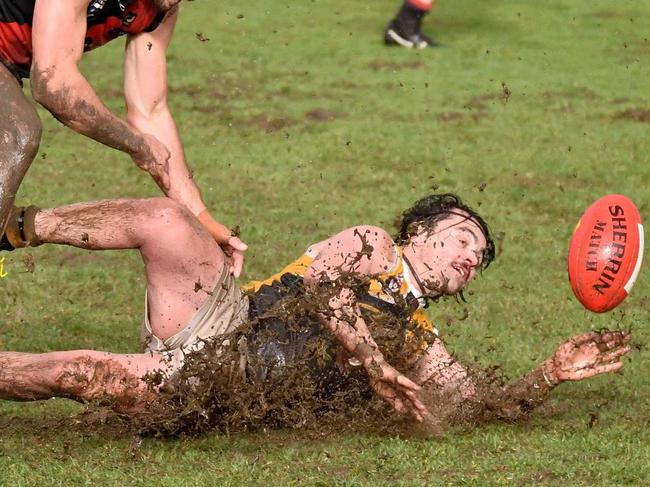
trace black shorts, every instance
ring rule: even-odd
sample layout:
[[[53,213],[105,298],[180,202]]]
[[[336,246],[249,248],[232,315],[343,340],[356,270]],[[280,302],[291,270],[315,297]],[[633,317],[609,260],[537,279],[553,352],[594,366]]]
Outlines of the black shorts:
[[[286,274],[271,285],[264,285],[254,294],[249,295],[249,317],[251,321],[251,329],[246,333],[247,363],[247,376],[254,382],[261,382],[267,379],[281,376],[289,372],[304,374],[316,385],[321,397],[327,397],[342,390],[352,387],[359,390],[367,388],[368,382],[362,370],[355,370],[354,374],[344,374],[336,362],[336,354],[340,347],[329,331],[323,329],[317,316],[300,312],[300,305],[296,306],[296,301],[301,299],[304,289],[303,278],[290,274]],[[288,308],[294,310],[288,315],[283,315],[282,310]]]

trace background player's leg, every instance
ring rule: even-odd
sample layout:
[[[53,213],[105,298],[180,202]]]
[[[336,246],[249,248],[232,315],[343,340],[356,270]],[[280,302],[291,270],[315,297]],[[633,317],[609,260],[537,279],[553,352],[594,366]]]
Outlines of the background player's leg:
[[[39,210],[34,219],[34,230],[38,239],[45,243],[65,244],[93,250],[136,248],[140,250],[146,271],[150,322],[155,335],[162,339],[172,336],[185,326],[196,312],[207,300],[210,292],[223,272],[226,258],[219,246],[193,215],[168,197],[136,200],[111,200],[76,204],[58,208]]]
[[[10,210],[21,182],[26,172],[37,153],[41,135],[41,122],[33,105],[25,96],[17,80],[7,69],[4,65],[0,64],[0,230],[3,230]]]
[[[159,354],[116,354],[84,350],[36,354],[5,352],[0,353],[0,398],[21,401],[31,401],[59,397],[69,398],[80,402],[107,401],[124,411],[134,411],[155,400],[157,393],[155,386],[148,385],[144,378],[146,374],[165,369],[166,365]]]
[[[385,43],[389,45],[398,45],[411,48],[424,48],[428,46],[432,47],[437,44],[421,32],[421,25],[423,17],[430,11],[433,5],[433,0],[404,0],[403,4],[395,17],[389,24],[385,32],[384,39]]]

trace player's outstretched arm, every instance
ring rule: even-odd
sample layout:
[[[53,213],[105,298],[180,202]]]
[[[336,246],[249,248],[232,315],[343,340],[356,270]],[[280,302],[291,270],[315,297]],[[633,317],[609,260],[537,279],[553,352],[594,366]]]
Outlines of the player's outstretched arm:
[[[466,369],[448,352],[444,344],[440,338],[436,338],[424,351],[414,365],[413,373],[411,377],[418,385],[432,385],[437,389],[456,394],[460,400],[470,399],[474,399],[477,394],[476,386],[469,375]]]
[[[392,240],[383,229],[370,226],[359,226],[344,231],[326,241],[305,274],[304,282],[322,308],[320,315],[323,325],[330,331],[345,350],[361,362],[368,374],[371,385],[376,394],[393,406],[398,413],[409,413],[421,421],[427,410],[415,394],[421,388],[404,375],[388,364],[376,343],[361,315],[353,288],[374,276],[386,271],[394,265],[396,257]]]
[[[167,195],[187,208],[193,213],[222,247],[225,253],[231,257],[231,270],[237,278],[242,270],[246,245],[224,225],[214,220],[206,208],[198,188],[187,165],[185,154],[178,131],[167,102],[167,74],[166,51],[171,40],[178,14],[178,8],[174,8],[153,32],[130,36],[127,42],[124,66],[124,90],[127,108],[127,118],[129,123],[139,131],[156,141],[160,141],[169,152],[169,188],[165,191]],[[148,163],[147,158],[137,154],[133,156],[135,164],[143,167]]]
[[[514,419],[531,411],[545,400],[551,390],[562,382],[583,380],[601,374],[620,370],[623,366],[621,359],[630,349],[631,334],[623,331],[605,331],[591,332],[575,336],[563,343],[549,359],[518,381],[504,388],[497,397],[484,397],[486,407],[491,410],[499,417],[506,419]]]
[[[90,0],[36,0],[32,28],[33,60],[31,71],[31,85],[34,98],[63,123],[74,130],[109,146],[148,162],[142,168],[148,170],[162,188],[169,188],[168,163],[169,154],[162,144],[145,135],[112,113],[102,102],[77,67],[83,53],[86,28],[86,12]]]

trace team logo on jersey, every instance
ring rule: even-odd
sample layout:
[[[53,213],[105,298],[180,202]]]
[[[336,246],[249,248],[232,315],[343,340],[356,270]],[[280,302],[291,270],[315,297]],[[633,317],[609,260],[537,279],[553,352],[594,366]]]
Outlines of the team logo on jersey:
[[[88,9],[90,13],[91,10],[99,10],[103,9],[108,0],[94,0],[90,5]]]
[[[106,6],[108,0],[93,0],[89,5],[87,11],[87,22],[91,22],[95,21],[99,17]]]
[[[401,283],[399,279],[395,276],[393,276],[386,281],[385,285],[387,290],[392,293],[396,293],[400,291],[401,285]]]
[[[105,9],[109,0],[93,0],[88,7],[87,12],[87,17],[89,20],[93,20],[100,15],[100,12]],[[122,12],[126,12],[127,6],[134,2],[132,0],[118,0],[117,5],[121,13]],[[130,23],[134,20],[132,18],[129,23]]]

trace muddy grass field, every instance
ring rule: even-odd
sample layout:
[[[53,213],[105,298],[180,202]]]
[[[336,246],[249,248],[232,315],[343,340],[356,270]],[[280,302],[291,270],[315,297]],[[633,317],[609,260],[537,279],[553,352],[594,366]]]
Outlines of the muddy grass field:
[[[428,312],[459,361],[482,369],[498,366],[501,373],[513,379],[528,372],[571,335],[603,327],[632,329],[634,346],[622,374],[557,387],[547,404],[526,422],[453,428],[440,438],[426,437],[377,408],[362,422],[347,414],[281,428],[261,425],[250,431],[227,427],[195,437],[164,439],[140,436],[102,411],[59,400],[28,404],[0,403],[0,485],[335,485],[646,485],[650,480],[649,275],[644,267],[630,297],[615,311],[600,316],[585,311],[572,296],[565,273],[568,241],[582,210],[604,193],[624,193],[636,202],[645,220],[650,214],[650,97],[648,90],[650,44],[645,20],[650,2],[591,2],[441,1],[424,26],[443,47],[417,52],[384,47],[380,42],[385,24],[400,5],[387,0],[367,4],[333,1],[246,2],[241,6],[204,1],[184,2],[169,58],[170,99],[195,176],[214,215],[230,226],[238,225],[250,248],[242,283],[274,274],[311,244],[343,228],[366,222],[390,229],[400,212],[432,188],[459,193],[489,221],[498,241],[497,261],[470,286],[466,303],[450,300],[432,305]],[[94,349],[130,352],[137,350],[144,297],[143,269],[137,253],[90,253],[69,248],[45,247],[6,255],[0,280],[0,349],[39,352],[62,349]],[[45,128],[40,152],[22,187],[18,202],[48,206],[102,198],[152,196],[158,189],[128,158],[72,133],[42,111]],[[85,57],[82,68],[108,106],[122,113],[121,60],[123,47],[120,40]]]

